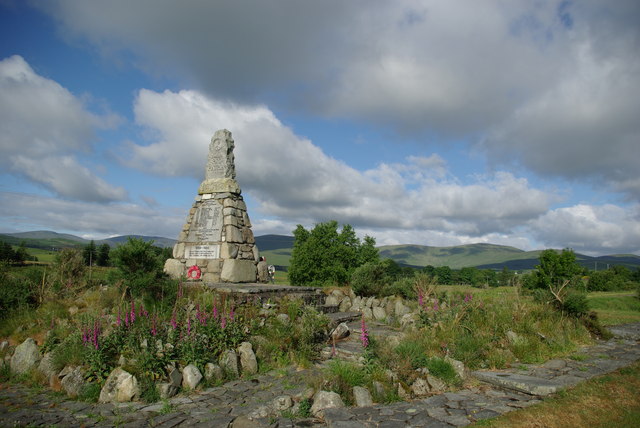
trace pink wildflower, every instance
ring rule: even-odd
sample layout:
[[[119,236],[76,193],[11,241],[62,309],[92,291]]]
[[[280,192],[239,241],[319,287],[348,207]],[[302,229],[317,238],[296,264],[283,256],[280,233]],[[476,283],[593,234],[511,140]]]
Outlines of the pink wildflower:
[[[93,344],[96,350],[99,349],[99,345],[98,338],[100,331],[100,326],[98,321],[97,320],[94,322],[93,337]]]
[[[156,325],[156,315],[154,315],[152,319],[152,325],[151,332],[152,336],[156,336],[157,332]]]
[[[369,341],[369,337],[367,327],[366,327],[364,315],[362,315],[361,324],[361,341],[364,348],[368,347]]]
[[[437,298],[434,303],[433,308],[434,311],[438,311],[439,309],[439,303]]]
[[[116,325],[119,327],[122,323],[121,317],[120,308],[118,308],[118,312],[116,321]]]
[[[225,329],[226,325],[226,317],[224,316],[222,316],[220,324],[221,324],[221,328],[224,329]]]
[[[213,316],[214,320],[217,320],[218,318],[218,310],[216,305],[214,302],[213,311]]]
[[[229,316],[229,320],[232,322],[234,320],[235,312],[234,314],[234,309],[233,306],[230,310]]]
[[[133,323],[134,323],[136,318],[135,311],[135,304],[133,300],[131,302],[130,322]]]
[[[130,323],[129,314],[129,312],[125,312],[125,326],[128,327]]]
[[[172,317],[170,322],[173,328],[176,329],[177,327],[176,314],[175,309],[172,314]]]
[[[418,294],[418,303],[421,308],[423,305],[424,304],[422,291],[419,291]]]

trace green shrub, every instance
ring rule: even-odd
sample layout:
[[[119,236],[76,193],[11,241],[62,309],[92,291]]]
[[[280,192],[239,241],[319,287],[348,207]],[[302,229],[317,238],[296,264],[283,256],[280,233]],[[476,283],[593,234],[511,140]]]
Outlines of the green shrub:
[[[406,299],[411,300],[415,300],[417,296],[416,297],[415,284],[416,280],[412,277],[405,277],[399,279],[388,285],[383,286],[380,294],[382,297],[389,296],[400,296]]]
[[[575,292],[570,292],[566,295],[564,300],[560,306],[561,310],[565,313],[574,317],[578,318],[587,315],[589,311],[589,305],[587,299],[586,293],[577,292],[573,291]]]
[[[459,380],[453,366],[443,359],[438,357],[434,357],[427,360],[426,366],[429,370],[430,373],[439,378],[450,384],[457,383]]]

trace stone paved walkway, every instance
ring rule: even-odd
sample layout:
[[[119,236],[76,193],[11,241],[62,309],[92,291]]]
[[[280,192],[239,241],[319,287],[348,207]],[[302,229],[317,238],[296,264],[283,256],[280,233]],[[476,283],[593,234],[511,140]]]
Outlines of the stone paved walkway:
[[[326,409],[324,421],[313,419],[289,419],[275,409],[287,407],[289,398],[304,396],[312,370],[302,371],[279,371],[247,380],[239,380],[192,394],[175,397],[167,402],[149,405],[140,403],[112,404],[93,404],[67,400],[62,396],[17,385],[0,385],[0,426],[7,427],[20,426],[95,427],[228,427],[232,428],[269,426],[274,427],[297,427],[320,426],[348,428],[363,427],[460,427],[481,419],[490,418],[540,402],[541,397],[521,392],[512,384],[484,384],[479,388],[466,389],[414,401],[358,408]],[[616,338],[583,349],[572,359],[552,360],[542,365],[523,365],[500,372],[476,372],[477,377],[491,373],[497,378],[523,377],[526,383],[546,382],[561,387],[573,385],[583,380],[610,372],[640,359],[640,323],[612,328]]]

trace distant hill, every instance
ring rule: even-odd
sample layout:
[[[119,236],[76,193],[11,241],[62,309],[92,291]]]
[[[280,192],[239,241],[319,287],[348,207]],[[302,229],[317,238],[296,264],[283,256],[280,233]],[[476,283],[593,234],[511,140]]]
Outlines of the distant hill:
[[[416,245],[395,245],[378,247],[382,258],[389,258],[402,265],[420,268],[429,265],[436,267],[447,266],[456,269],[471,267],[500,270],[504,267],[514,271],[531,270],[538,264],[541,250],[525,251],[513,247],[484,243],[446,247],[436,247]],[[37,248],[47,250],[71,247],[82,247],[87,245],[90,241],[77,236],[49,231],[33,231],[20,233],[0,234],[0,240],[16,246],[23,242],[29,248]],[[268,263],[283,267],[288,267],[294,242],[294,236],[278,235],[263,235],[255,237],[261,255],[266,257]],[[627,254],[593,257],[576,253],[577,261],[583,266],[593,269],[601,270],[614,265],[624,265],[631,269],[640,268],[640,256]],[[113,247],[125,242],[130,237],[141,239],[147,242],[153,240],[155,245],[164,248],[173,246],[177,240],[161,237],[154,237],[138,235],[127,235],[94,241],[98,246],[106,242]]]
[[[0,234],[0,240],[8,243],[12,245],[19,245],[24,241],[26,248],[35,248],[49,250],[55,249],[84,247],[91,241],[74,235],[57,233],[52,231],[34,231],[32,232],[24,232],[18,233]],[[175,244],[176,240],[162,237],[153,237],[138,235],[126,235],[100,240],[94,240],[95,245],[100,245],[106,243],[113,247],[126,242],[129,237],[141,239],[147,242],[153,240],[155,245],[162,248],[171,247]]]

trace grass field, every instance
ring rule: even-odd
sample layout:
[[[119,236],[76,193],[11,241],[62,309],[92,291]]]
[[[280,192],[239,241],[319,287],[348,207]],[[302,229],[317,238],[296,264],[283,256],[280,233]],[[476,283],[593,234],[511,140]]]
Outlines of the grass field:
[[[625,291],[605,292],[599,292],[589,293],[588,300],[591,309],[596,311],[600,320],[603,325],[611,325],[635,322],[640,322],[640,299],[637,298],[637,292],[630,290]]]
[[[578,428],[640,427],[640,421],[640,361],[632,365],[607,375],[587,381],[529,408],[513,412],[494,419],[480,421],[470,426],[475,427],[510,428],[563,428],[567,427]]]

